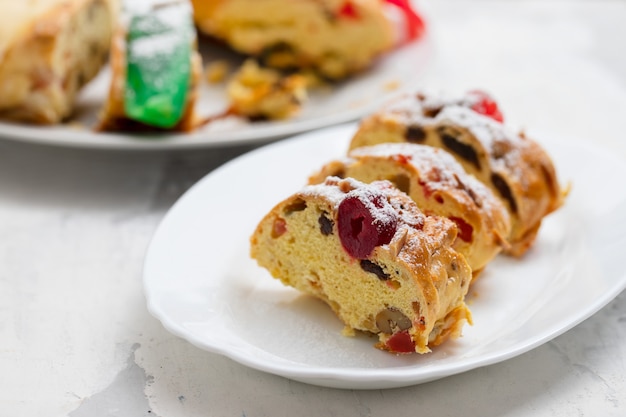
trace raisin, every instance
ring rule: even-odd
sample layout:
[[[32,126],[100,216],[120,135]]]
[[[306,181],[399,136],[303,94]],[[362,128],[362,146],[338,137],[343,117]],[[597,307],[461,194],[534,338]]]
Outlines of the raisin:
[[[297,212],[305,210],[307,206],[305,201],[301,199],[296,199],[295,201],[286,206],[282,211],[286,214],[284,215],[289,215],[293,213],[293,212]]]
[[[491,177],[491,181],[500,194],[502,198],[508,201],[510,208],[512,212],[517,214],[517,205],[510,188],[506,181],[500,175],[496,173],[492,173]]]
[[[407,127],[405,134],[405,137],[408,142],[415,143],[423,143],[426,139],[426,133],[422,127],[415,125]]]
[[[446,148],[453,152],[463,159],[472,164],[479,170],[481,169],[480,163],[476,150],[470,145],[458,141],[455,137],[441,130],[439,131],[442,141]]]
[[[318,222],[320,226],[320,230],[323,235],[326,236],[332,234],[334,225],[334,221],[327,217],[327,213],[322,213],[318,219]]]
[[[385,273],[382,267],[368,260],[360,260],[360,266],[364,271],[375,274],[381,281],[386,281],[390,279],[389,275]]]

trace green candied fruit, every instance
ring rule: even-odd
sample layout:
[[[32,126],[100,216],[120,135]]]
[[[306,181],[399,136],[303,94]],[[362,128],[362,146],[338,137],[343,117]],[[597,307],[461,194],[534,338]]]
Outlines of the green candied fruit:
[[[126,85],[124,101],[126,117],[151,126],[167,129],[176,126],[181,119],[185,110],[192,70],[191,60],[195,34],[190,9],[180,3],[133,15],[128,28],[126,57],[127,61]]]

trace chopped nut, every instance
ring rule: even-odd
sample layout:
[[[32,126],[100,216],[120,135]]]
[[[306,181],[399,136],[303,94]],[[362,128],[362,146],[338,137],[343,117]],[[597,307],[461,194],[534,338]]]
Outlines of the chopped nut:
[[[376,317],[376,324],[378,329],[385,334],[392,334],[398,331],[406,330],[412,327],[412,323],[410,319],[399,310],[393,307],[389,307],[379,312]]]
[[[401,228],[399,232],[397,233],[395,238],[388,245],[389,249],[392,256],[397,257],[399,253],[400,253],[406,242],[408,232],[405,228]]]

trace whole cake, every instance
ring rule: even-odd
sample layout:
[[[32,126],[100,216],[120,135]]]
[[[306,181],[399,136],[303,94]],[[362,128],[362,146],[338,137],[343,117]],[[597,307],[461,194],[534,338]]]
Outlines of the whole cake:
[[[273,0],[192,0],[196,24],[201,31],[223,41],[237,51],[255,57],[268,66],[286,69],[313,68],[329,79],[340,79],[369,67],[375,58],[394,47],[400,36],[417,38],[423,31],[423,22],[406,0],[301,0],[295,1]],[[393,11],[399,12],[404,18],[405,31],[401,36],[397,34]]]
[[[508,212],[502,203],[489,188],[465,172],[462,166],[447,152],[441,149],[422,145],[406,143],[383,143],[378,145],[356,148],[349,152],[348,157],[328,163],[317,173],[310,177],[309,183],[321,183],[327,176],[350,177],[365,182],[380,180],[389,180],[398,188],[410,196],[425,214],[445,217],[456,223],[459,232],[452,246],[465,256],[475,276],[504,248],[508,247],[506,240],[511,228]]]
[[[457,226],[447,218],[423,215],[411,198],[387,181],[377,181],[367,184],[348,178],[329,177],[323,183],[307,186],[278,204],[262,219],[251,237],[251,256],[274,277],[287,285],[324,300],[345,324],[347,333],[357,330],[377,334],[379,339],[377,347],[395,353],[428,352],[431,347],[460,334],[463,324],[472,319],[464,301],[472,277],[471,270],[464,257],[452,247],[457,235]]]
[[[135,3],[127,2],[119,25],[114,36],[111,57],[112,78],[108,96],[101,115],[98,130],[170,130],[189,131],[197,124],[194,111],[201,68],[201,58],[197,51],[196,38],[190,3],[183,0],[151,0]]]
[[[95,77],[107,60],[116,13],[112,0],[46,0],[12,1],[0,1],[0,117],[14,120],[45,124],[58,123],[69,117],[73,111],[77,93],[88,82]]]
[[[351,149],[387,142],[415,143],[441,148],[451,153],[462,165],[464,169],[492,189],[495,195],[502,199],[510,214],[512,229],[507,239],[510,245],[507,253],[518,256],[524,254],[533,243],[544,217],[562,206],[565,193],[560,187],[552,160],[542,147],[522,133],[516,134],[507,129],[502,122],[503,117],[494,100],[486,93],[472,92],[458,99],[447,99],[419,94],[408,94],[387,105],[362,121],[350,144]]]

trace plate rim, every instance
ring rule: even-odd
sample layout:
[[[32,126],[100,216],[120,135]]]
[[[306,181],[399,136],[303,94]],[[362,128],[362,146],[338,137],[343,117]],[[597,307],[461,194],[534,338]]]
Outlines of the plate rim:
[[[170,319],[158,306],[149,289],[149,265],[153,248],[158,241],[159,235],[181,205],[215,175],[244,163],[249,158],[257,158],[266,153],[272,153],[277,147],[292,146],[297,141],[310,140],[324,134],[353,131],[356,127],[355,122],[326,128],[296,135],[283,141],[269,144],[245,153],[229,161],[206,175],[198,181],[174,203],[159,223],[147,248],[143,268],[143,288],[148,310],[169,332],[185,340],[200,349],[227,357],[241,364],[261,371],[318,386],[347,389],[384,389],[411,386],[462,373],[474,369],[498,363],[523,354],[567,332],[602,309],[626,289],[626,272],[612,282],[610,288],[582,309],[578,309],[573,315],[554,321],[541,332],[522,342],[475,357],[463,358],[455,362],[433,366],[424,366],[419,364],[398,368],[382,368],[376,369],[356,367],[348,368],[318,367],[312,368],[303,364],[287,366],[282,363],[265,363],[237,351],[233,352],[197,338],[185,331],[183,327]],[[575,139],[564,140],[529,130],[529,137],[547,137],[552,142],[580,148],[599,153],[616,163],[624,163],[626,160],[612,153],[607,148]]]
[[[370,113],[386,101],[396,96],[415,89],[425,74],[431,69],[436,51],[436,44],[430,29],[421,37],[407,44],[397,46],[391,53],[407,53],[406,47],[411,53],[416,55],[423,64],[411,80],[403,80],[403,85],[398,88],[371,100],[366,104],[337,113],[317,116],[310,118],[297,118],[266,122],[244,130],[208,131],[201,128],[188,133],[156,133],[135,134],[128,132],[95,132],[91,126],[72,127],[71,122],[47,126],[22,123],[5,120],[0,120],[0,139],[6,141],[75,149],[142,151],[160,151],[206,149],[252,145],[260,145],[308,132],[354,121]],[[362,76],[367,77],[367,72],[363,72]],[[347,82],[359,80],[356,78]]]

